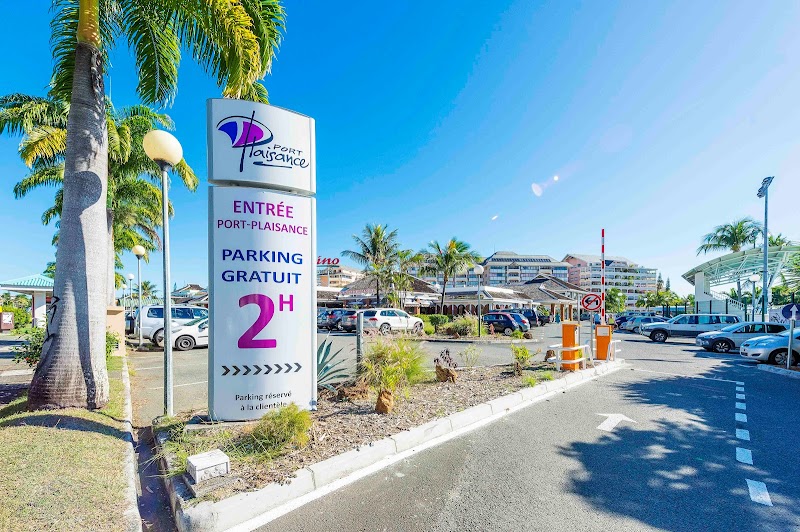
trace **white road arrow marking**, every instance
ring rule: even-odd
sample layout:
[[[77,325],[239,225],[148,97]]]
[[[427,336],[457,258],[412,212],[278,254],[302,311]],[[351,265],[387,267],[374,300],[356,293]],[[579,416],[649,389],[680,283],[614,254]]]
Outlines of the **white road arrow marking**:
[[[612,432],[619,423],[623,421],[627,421],[633,423],[637,422],[622,414],[606,414],[598,413],[597,415],[605,416],[608,418],[602,422],[596,429],[602,430],[608,432]]]

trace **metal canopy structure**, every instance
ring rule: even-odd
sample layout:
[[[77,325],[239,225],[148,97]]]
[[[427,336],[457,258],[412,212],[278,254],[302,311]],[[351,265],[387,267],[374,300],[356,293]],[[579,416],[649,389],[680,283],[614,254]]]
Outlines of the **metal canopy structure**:
[[[695,275],[702,272],[710,286],[715,286],[734,283],[738,280],[744,280],[754,273],[761,275],[763,270],[763,253],[761,248],[754,248],[728,254],[708,261],[690,270],[681,276],[693,286],[695,282]],[[792,255],[800,252],[800,245],[788,245],[768,247],[767,259],[768,281],[770,285],[785,266]]]

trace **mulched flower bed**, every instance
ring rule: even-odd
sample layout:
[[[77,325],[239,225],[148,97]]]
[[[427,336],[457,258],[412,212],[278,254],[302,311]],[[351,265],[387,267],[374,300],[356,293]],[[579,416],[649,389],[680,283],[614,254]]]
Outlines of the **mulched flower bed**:
[[[291,480],[297,470],[342,453],[479,404],[516,391],[527,386],[522,378],[513,374],[511,365],[471,368],[458,368],[457,383],[424,382],[409,388],[406,395],[399,392],[392,415],[382,415],[374,412],[376,394],[371,391],[366,399],[339,400],[331,392],[321,391],[317,410],[311,413],[313,421],[308,445],[268,461],[232,460],[231,475],[236,480],[212,494],[211,498],[217,499],[229,496],[236,492],[259,489],[270,483],[284,483]],[[553,363],[534,362],[523,372],[525,376],[541,377],[546,372],[554,378],[564,376],[556,371]],[[249,430],[245,427],[210,429],[204,433],[216,430]]]

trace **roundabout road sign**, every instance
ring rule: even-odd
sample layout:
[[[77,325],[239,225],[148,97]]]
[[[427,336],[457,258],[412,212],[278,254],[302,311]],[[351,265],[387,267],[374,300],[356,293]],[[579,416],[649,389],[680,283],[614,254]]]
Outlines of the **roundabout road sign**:
[[[588,311],[597,311],[601,309],[602,304],[602,300],[600,294],[590,293],[582,297],[581,304],[584,309]]]

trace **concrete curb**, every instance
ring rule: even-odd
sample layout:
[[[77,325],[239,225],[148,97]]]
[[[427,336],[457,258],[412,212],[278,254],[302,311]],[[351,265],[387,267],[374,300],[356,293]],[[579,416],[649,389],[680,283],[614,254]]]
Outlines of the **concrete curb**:
[[[519,339],[503,338],[487,340],[472,338],[451,339],[441,338],[423,338],[416,338],[420,341],[435,343],[469,343],[485,345],[508,345],[512,343],[526,344],[527,343],[541,343],[542,340],[535,339]]]
[[[164,477],[178,530],[182,532],[205,532],[231,530],[251,530],[311,501],[420,451],[442,443],[495,421],[509,414],[622,368],[626,362],[620,359],[594,367],[575,372],[557,380],[545,382],[477,405],[443,418],[436,419],[419,426],[333,457],[300,470],[290,484],[271,484],[257,491],[239,494],[217,502],[204,501],[194,505],[186,504],[190,494],[180,477]],[[157,434],[156,443],[160,450],[166,438],[166,434]],[[167,470],[165,457],[161,457],[162,472]]]
[[[125,401],[123,409],[124,413],[123,423],[127,442],[124,459],[124,467],[127,479],[126,496],[128,503],[128,509],[124,512],[125,520],[125,529],[131,532],[142,532],[141,517],[138,508],[138,498],[136,486],[136,479],[138,471],[135,453],[135,442],[132,421],[133,417],[131,395],[130,378],[126,355],[122,359],[122,378]]]
[[[769,365],[759,364],[758,367],[759,370],[765,371],[791,378],[800,379],[800,371],[787,370],[787,369]]]

